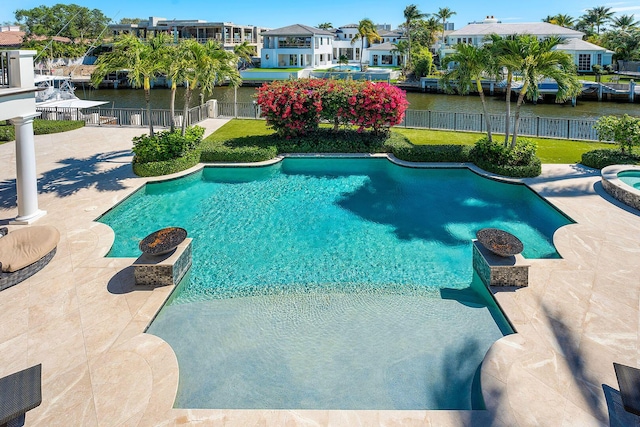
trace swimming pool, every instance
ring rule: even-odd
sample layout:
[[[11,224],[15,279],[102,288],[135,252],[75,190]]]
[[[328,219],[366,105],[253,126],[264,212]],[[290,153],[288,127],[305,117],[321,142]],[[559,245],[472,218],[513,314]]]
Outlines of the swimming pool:
[[[180,384],[175,406],[192,408],[351,409],[473,409],[482,407],[477,378],[479,364],[492,343],[512,330],[472,270],[471,241],[478,229],[497,226],[515,234],[524,242],[526,258],[558,258],[552,243],[553,231],[571,221],[524,186],[505,184],[485,179],[465,169],[406,169],[382,159],[286,159],[277,165],[257,168],[209,168],[177,180],[147,185],[100,219],[114,229],[117,237],[109,256],[138,256],[137,242],[155,229],[173,225],[186,228],[194,241],[193,266],[147,331],[163,338],[175,351],[180,365]]]

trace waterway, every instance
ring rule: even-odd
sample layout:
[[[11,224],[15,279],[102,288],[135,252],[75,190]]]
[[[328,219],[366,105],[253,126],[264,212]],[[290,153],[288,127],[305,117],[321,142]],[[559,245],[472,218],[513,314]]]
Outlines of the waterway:
[[[634,103],[610,101],[578,100],[578,105],[574,107],[569,104],[555,104],[551,98],[547,102],[537,104],[527,103],[522,107],[522,115],[527,116],[581,118],[597,118],[604,115],[617,115],[628,114],[640,117],[640,103]],[[408,92],[407,97],[411,109],[422,110],[464,112],[483,112],[479,96],[465,96],[412,92]],[[76,95],[83,99],[100,100],[109,101],[111,106],[118,108],[145,108],[144,91],[140,89],[85,89],[79,86],[76,90]],[[151,108],[168,109],[170,100],[170,90],[165,88],[151,89]],[[234,102],[234,89],[230,87],[216,87],[211,94],[204,99],[216,99],[220,102]],[[505,106],[504,96],[498,97],[487,96],[488,109],[492,113],[499,114],[504,112]],[[257,89],[253,87],[240,87],[237,91],[237,102],[252,102]],[[178,88],[176,98],[176,109],[182,109],[184,102],[184,88]],[[199,91],[194,91],[190,105],[195,107],[199,102]]]

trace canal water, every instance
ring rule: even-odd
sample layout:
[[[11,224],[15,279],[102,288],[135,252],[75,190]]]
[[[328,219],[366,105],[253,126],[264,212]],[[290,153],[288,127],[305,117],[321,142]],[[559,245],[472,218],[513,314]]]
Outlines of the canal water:
[[[569,104],[555,104],[550,97],[545,103],[533,104],[529,102],[522,106],[522,115],[527,116],[581,118],[597,118],[604,115],[617,115],[628,114],[640,117],[640,103],[634,103],[610,101],[578,100],[578,105],[574,107]],[[407,92],[407,98],[410,104],[410,109],[439,111],[462,112],[482,112],[482,107],[479,96],[466,96],[411,92]],[[92,89],[79,87],[75,89],[77,96],[84,99],[109,101],[109,107],[122,108],[145,108],[144,93],[143,89]],[[151,107],[157,109],[169,109],[170,95],[170,90],[165,88],[151,89]],[[205,97],[205,99],[216,99],[220,102],[234,102],[234,88],[226,87],[215,87],[212,95]],[[488,109],[492,113],[499,114],[504,112],[505,106],[504,97],[495,97],[487,96]],[[253,87],[239,87],[237,91],[237,102],[252,102],[257,89]],[[184,88],[178,88],[176,98],[176,109],[182,109],[184,104]],[[191,107],[199,104],[199,91],[194,91],[191,101]],[[514,101],[512,108],[516,105]]]

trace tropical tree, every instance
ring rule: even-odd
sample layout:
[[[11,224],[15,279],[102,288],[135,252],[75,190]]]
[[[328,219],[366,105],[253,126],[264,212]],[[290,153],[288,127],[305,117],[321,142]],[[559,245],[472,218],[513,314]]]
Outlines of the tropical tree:
[[[572,28],[575,22],[574,18],[567,14],[556,14],[551,21],[552,24],[560,26],[566,28]]]
[[[490,59],[492,60],[486,65],[492,75],[497,75],[506,69],[505,83],[506,81],[505,91],[506,95],[505,104],[505,134],[504,145],[508,145],[510,130],[511,105],[510,98],[514,73],[518,71],[521,67],[521,63],[517,59],[522,56],[523,45],[518,41],[520,36],[516,35],[501,37],[496,34],[489,35],[490,44],[488,46],[491,52]]]
[[[563,102],[580,93],[582,88],[577,76],[572,55],[555,48],[564,42],[556,35],[540,41],[536,36],[526,35],[517,37],[516,42],[520,47],[519,51],[511,57],[503,57],[504,63],[509,63],[521,73],[523,83],[517,100],[511,144],[512,149],[516,145],[521,107],[526,95],[530,99],[537,100],[539,96],[538,83],[545,78],[550,78],[556,81],[558,88],[556,95],[556,102]]]
[[[317,28],[325,30],[328,30],[333,28],[333,26],[330,22],[327,22],[319,24]]]
[[[428,17],[430,18],[420,20],[415,23],[414,27],[413,42],[414,40],[413,52],[416,53],[416,47],[421,48],[419,46],[429,48],[435,43],[438,37],[438,33],[442,30],[442,26],[436,17]]]
[[[92,9],[74,4],[57,4],[50,7],[46,6],[40,6],[30,9],[19,9],[15,11],[15,18],[25,30],[28,36],[34,35],[55,36],[59,36],[83,40],[86,38],[95,38],[99,36],[110,21],[99,9]]]
[[[407,59],[406,61],[408,51],[409,49],[407,40],[400,40],[395,43],[391,51],[391,53],[395,55],[399,55],[402,59],[402,67],[403,73],[406,69],[406,67]]]
[[[614,59],[625,60],[629,61],[640,60],[640,29],[636,28],[631,28],[628,30],[619,30],[606,32],[602,39],[603,46],[615,52]]]
[[[612,18],[612,26],[616,29],[620,30],[625,31],[638,27],[639,23],[637,20],[636,22],[633,14],[631,15],[623,15],[616,17]]]
[[[236,54],[240,61],[246,64],[252,64],[252,57],[255,56],[256,52],[255,48],[245,41],[243,43],[235,45],[233,49],[234,53]]]
[[[145,94],[145,100],[149,125],[150,137],[154,134],[153,125],[151,119],[150,92],[151,80],[161,74],[164,70],[166,63],[165,59],[166,51],[160,38],[156,42],[152,39],[147,43],[143,43],[134,35],[128,34],[115,41],[111,52],[101,55],[96,62],[96,67],[91,77],[92,83],[96,88],[108,73],[126,69],[131,86],[135,88],[143,87]]]
[[[360,40],[361,44],[360,55],[360,70],[363,71],[363,61],[362,63],[363,56],[364,44],[365,40],[370,44],[375,42],[381,40],[381,38],[378,33],[375,25],[370,19],[366,18],[358,22],[357,32],[351,40],[351,44],[353,44],[359,40]]]
[[[600,30],[601,26],[611,20],[614,14],[611,7],[599,6],[591,9],[587,9],[585,16],[587,21],[595,25],[597,34],[600,34]]]
[[[209,40],[205,44],[201,44],[194,40],[189,39],[180,44],[178,59],[183,69],[185,86],[185,99],[182,124],[182,135],[186,135],[186,122],[192,91],[199,86],[203,93],[211,93],[216,84],[223,81],[227,81],[233,86],[239,85],[241,80],[237,67],[238,57],[232,52],[224,50],[219,44]]]
[[[491,63],[491,53],[488,47],[478,47],[468,44],[457,44],[455,47],[456,52],[446,56],[442,64],[455,63],[454,68],[446,72],[442,78],[443,85],[446,91],[450,92],[455,89],[460,95],[465,95],[469,93],[475,81],[475,89],[479,94],[482,104],[488,140],[492,142],[491,120],[488,112],[483,88],[481,82],[483,75],[487,70],[487,65]]]
[[[433,15],[438,19],[442,21],[442,45],[444,45],[445,29],[445,25],[446,21],[455,15],[456,15],[456,12],[452,11],[450,8],[447,7],[443,8],[439,8],[438,12]]]
[[[423,19],[429,15],[421,12],[420,12],[417,5],[411,4],[405,8],[403,14],[405,19],[404,26],[405,31],[407,35],[408,43],[408,55],[407,66],[411,69],[412,59],[411,61],[412,41],[412,33],[416,22]]]

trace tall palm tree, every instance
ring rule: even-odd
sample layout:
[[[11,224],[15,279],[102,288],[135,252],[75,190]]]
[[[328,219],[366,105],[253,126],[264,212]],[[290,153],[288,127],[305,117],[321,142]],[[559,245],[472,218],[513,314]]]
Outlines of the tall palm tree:
[[[450,8],[446,7],[444,8],[439,8],[438,12],[433,15],[437,18],[437,19],[442,20],[442,44],[444,47],[445,27],[445,22],[457,13],[453,11]]]
[[[404,25],[407,36],[408,42],[408,56],[407,65],[410,69],[412,63],[411,59],[412,41],[412,31],[416,22],[428,16],[427,14],[420,12],[417,5],[411,4],[405,8],[403,13],[405,20]]]
[[[231,85],[238,86],[241,80],[237,67],[238,57],[232,52],[224,50],[219,44],[209,40],[203,45],[192,39],[188,39],[181,44],[178,59],[184,69],[185,93],[185,102],[183,111],[182,132],[183,137],[186,132],[186,121],[193,89],[200,87],[203,93],[211,93],[216,83],[228,80]]]
[[[149,125],[150,137],[154,134],[153,125],[151,119],[150,92],[151,80],[163,72],[166,62],[163,58],[166,54],[163,39],[150,39],[148,43],[144,43],[135,36],[130,34],[122,37],[115,42],[111,52],[101,55],[96,63],[96,67],[91,77],[93,85],[97,87],[108,73],[126,69],[131,86],[136,88],[143,87],[145,94],[145,100]]]
[[[539,96],[538,83],[545,78],[550,78],[556,81],[558,88],[556,95],[556,102],[563,102],[581,92],[582,88],[577,76],[572,56],[564,51],[556,50],[557,45],[563,44],[563,40],[556,36],[549,37],[541,41],[535,36],[525,35],[519,37],[517,41],[521,46],[520,52],[514,58],[505,58],[506,61],[513,60],[514,64],[518,64],[522,74],[523,82],[517,101],[514,119],[514,128],[510,147],[515,147],[518,134],[520,112],[525,96],[536,101]]]
[[[375,42],[381,40],[381,38],[378,33],[375,25],[370,19],[366,18],[358,22],[357,32],[351,41],[351,45],[352,44],[359,40],[361,41],[360,58],[360,70],[363,71],[363,58],[364,44],[365,40],[370,44]]]
[[[505,134],[504,145],[508,145],[510,133],[511,115],[511,101],[510,99],[514,73],[518,71],[522,67],[518,60],[522,55],[522,45],[519,41],[519,35],[513,35],[501,37],[496,34],[489,35],[490,44],[488,46],[491,52],[491,61],[488,65],[491,69],[493,74],[497,75],[505,68],[508,74],[505,77],[506,84],[505,91],[506,95],[505,112]]]
[[[481,100],[484,114],[485,123],[487,130],[487,136],[490,142],[492,141],[491,121],[488,112],[483,88],[481,82],[483,74],[488,71],[488,65],[491,61],[489,48],[483,47],[478,47],[467,44],[457,44],[455,47],[456,52],[446,56],[442,64],[447,64],[454,61],[457,65],[453,69],[445,73],[442,79],[444,88],[449,91],[455,85],[456,90],[462,95],[466,95],[470,90],[474,81]]]
[[[612,23],[614,28],[624,31],[634,28],[638,28],[639,23],[635,18],[633,14],[631,15],[623,15],[616,17],[612,18]]]
[[[606,23],[606,22],[611,20],[614,14],[611,7],[602,6],[598,6],[591,9],[587,9],[585,17],[589,17],[589,22],[592,22],[596,27],[597,34],[600,34],[600,27]]]

